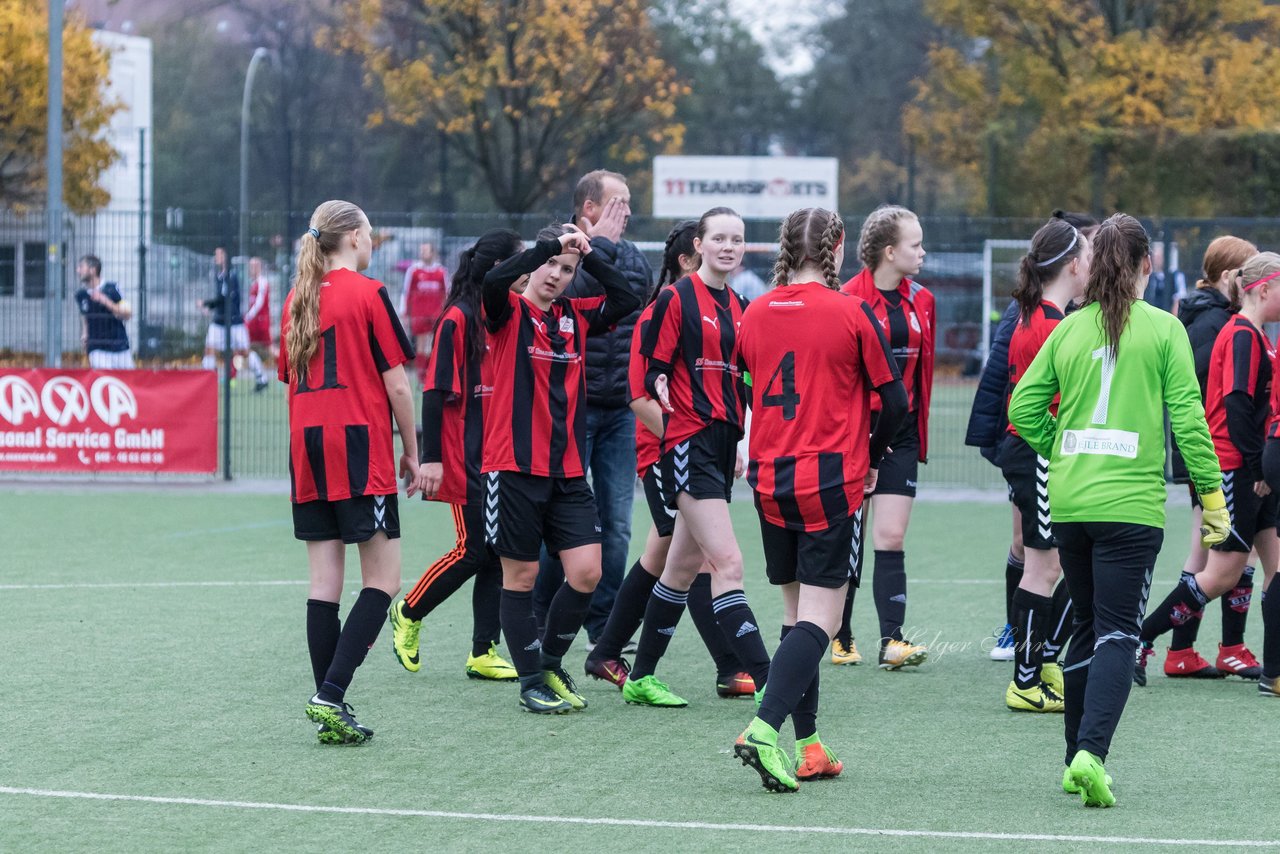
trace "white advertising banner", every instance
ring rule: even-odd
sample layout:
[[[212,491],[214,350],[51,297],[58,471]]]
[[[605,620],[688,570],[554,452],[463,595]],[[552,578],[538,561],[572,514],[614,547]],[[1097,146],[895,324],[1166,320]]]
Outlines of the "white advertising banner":
[[[748,219],[779,219],[798,208],[816,206],[835,210],[838,205],[838,160],[833,158],[777,157],[659,156],[654,158],[653,216],[662,218],[698,217],[711,207],[729,206]]]

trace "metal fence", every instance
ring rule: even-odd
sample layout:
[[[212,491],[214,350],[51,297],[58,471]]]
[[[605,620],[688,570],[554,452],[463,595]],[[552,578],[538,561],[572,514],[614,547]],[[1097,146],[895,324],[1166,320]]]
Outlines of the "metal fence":
[[[272,286],[271,329],[279,329],[279,312],[290,281],[296,238],[306,227],[307,213],[252,212],[248,222],[249,241],[242,251],[236,245],[240,222],[235,212],[168,210],[144,215],[116,212],[67,218],[61,275],[46,281],[44,217],[39,211],[0,213],[0,367],[45,365],[47,352],[60,354],[61,365],[85,365],[80,342],[81,323],[74,300],[76,259],[91,253],[103,262],[103,281],[116,282],[135,310],[127,328],[139,368],[200,369],[208,318],[198,302],[213,295],[212,254],[217,245],[229,248],[241,277],[243,300],[248,298],[246,258],[259,257]],[[927,216],[922,222],[928,255],[920,278],[937,296],[939,323],[938,386],[931,418],[931,463],[922,473],[923,485],[993,489],[1001,484],[998,472],[962,443],[982,351],[984,246],[988,240],[1027,240],[1042,220]],[[394,301],[399,299],[405,270],[425,241],[436,243],[445,266],[452,269],[460,251],[487,229],[510,226],[529,239],[543,226],[568,218],[566,214],[504,215],[369,214],[378,240],[369,275],[386,283]],[[235,476],[282,477],[287,470],[285,397],[279,383],[255,393],[253,379],[242,373],[230,392],[230,470]],[[1265,248],[1280,245],[1280,219],[1146,220],[1151,235],[1169,247],[1165,258],[1181,266],[1190,287],[1207,243],[1219,234],[1238,234]],[[766,280],[772,267],[776,222],[749,222],[747,267]],[[635,216],[628,227],[628,238],[640,244],[656,270],[671,221]],[[996,310],[1004,308],[1019,258],[1011,252],[991,258]],[[51,310],[58,319],[51,342],[45,316]],[[845,277],[857,267],[854,252],[847,252]],[[846,226],[855,234],[861,218],[849,216]]]

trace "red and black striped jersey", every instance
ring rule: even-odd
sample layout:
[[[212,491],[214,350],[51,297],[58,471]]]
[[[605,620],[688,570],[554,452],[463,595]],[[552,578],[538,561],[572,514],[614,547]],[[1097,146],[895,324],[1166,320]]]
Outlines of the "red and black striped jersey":
[[[1215,341],[1210,361],[1206,399],[1206,418],[1222,470],[1226,471],[1247,467],[1257,471],[1269,421],[1274,350],[1266,335],[1242,315],[1236,314],[1220,331]]]
[[[426,265],[416,261],[406,272],[400,308],[401,313],[414,321],[434,321],[439,316],[448,291],[447,274],[445,268],[438,264]]]
[[[388,495],[397,493],[397,473],[391,413],[382,374],[413,358],[414,350],[399,322],[385,288],[378,282],[344,268],[326,273],[319,290],[319,342],[304,377],[291,376],[287,359],[279,359],[278,378],[288,384],[291,498],[295,504],[316,500],[336,501],[366,495]],[[287,340],[290,309],[295,290],[284,300],[280,341]]]
[[[638,319],[632,335],[629,367],[628,371],[629,399],[633,401],[649,397],[645,385],[646,361],[640,353],[644,335],[651,321],[653,312],[653,303],[643,310]],[[636,430],[637,473],[642,477],[646,470],[660,459],[661,451],[661,443],[658,437],[637,418]]]
[[[1016,384],[1026,372],[1051,332],[1065,317],[1064,312],[1051,302],[1042,301],[1027,318],[1019,318],[1009,343],[1008,358],[1008,394],[1006,398],[1006,409]],[[1049,410],[1056,416],[1060,395],[1055,395]],[[1006,429],[1009,434],[1018,435],[1013,425],[1009,424]]]
[[[718,289],[709,288],[694,272],[663,290],[654,302],[652,318],[642,341],[641,353],[649,362],[649,370],[657,369],[669,375],[669,398],[674,411],[664,415],[665,433],[661,440],[663,452],[696,434],[714,421],[723,421],[742,432],[745,401],[745,385],[734,357],[736,336],[747,302],[728,285]]]
[[[434,344],[428,365],[426,390],[440,391],[444,396],[441,424],[441,460],[443,464],[443,479],[435,500],[455,504],[467,504],[469,497],[479,501],[483,434],[483,407],[493,391],[489,360],[468,358],[467,334],[469,317],[475,309],[463,303],[456,303],[446,309],[436,328]]]
[[[885,292],[877,288],[871,271],[865,268],[843,285],[842,292],[861,298],[869,305],[890,344],[908,396],[910,411],[915,419],[920,444],[919,461],[927,462],[928,440],[928,420],[933,380],[936,339],[935,301],[931,292],[922,285],[907,278],[901,280],[897,289]],[[880,411],[878,395],[872,394],[872,411]]]
[[[864,480],[869,468],[872,390],[900,378],[875,314],[861,299],[836,292],[822,284],[811,282],[780,286],[753,301],[744,314],[738,336],[739,359],[751,376],[752,427],[749,442],[748,482],[756,492],[758,508],[770,523],[794,530],[821,531],[838,524],[862,505]]]

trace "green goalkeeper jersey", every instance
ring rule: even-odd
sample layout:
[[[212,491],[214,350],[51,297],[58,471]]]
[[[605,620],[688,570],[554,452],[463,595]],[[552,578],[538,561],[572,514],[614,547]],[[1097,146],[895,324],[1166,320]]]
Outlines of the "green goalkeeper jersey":
[[[1015,388],[1009,406],[1009,420],[1025,440],[1042,456],[1049,459],[1049,496],[1053,522],[1124,522],[1159,527],[1164,526],[1166,494],[1164,475],[1164,411],[1167,407],[1175,436],[1195,488],[1202,494],[1220,488],[1221,474],[1204,415],[1190,344],[1183,326],[1175,317],[1140,300],[1134,302],[1115,357],[1108,345],[1096,302],[1070,315],[1054,329]],[[1050,412],[1051,401],[1062,394],[1056,419]]]

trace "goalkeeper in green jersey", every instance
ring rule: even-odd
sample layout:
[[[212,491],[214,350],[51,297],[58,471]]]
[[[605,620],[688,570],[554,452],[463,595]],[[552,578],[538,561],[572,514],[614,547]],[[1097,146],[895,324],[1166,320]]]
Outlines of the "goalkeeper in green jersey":
[[[1134,218],[1116,213],[1097,231],[1083,307],[1056,326],[1016,388],[1009,405],[1009,420],[1036,452],[1050,460],[1048,481],[1053,528],[1063,570],[1075,607],[1073,635],[1064,661],[1066,762],[1063,789],[1080,795],[1087,806],[1111,806],[1116,803],[1103,765],[1132,684],[1138,635],[1163,534],[1166,492],[1163,474],[1165,452],[1163,411],[1167,408],[1175,436],[1204,507],[1202,531],[1207,546],[1224,540],[1231,525],[1221,490],[1221,473],[1205,421],[1188,338],[1177,318],[1140,300],[1152,268],[1148,235]],[[1062,394],[1056,418],[1050,412],[1051,401]]]

